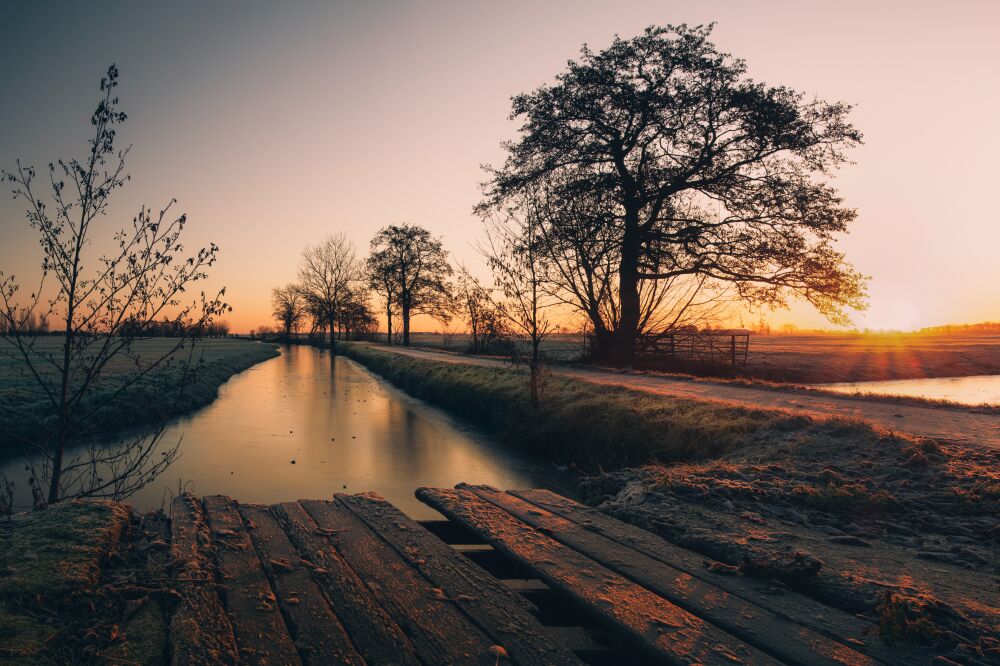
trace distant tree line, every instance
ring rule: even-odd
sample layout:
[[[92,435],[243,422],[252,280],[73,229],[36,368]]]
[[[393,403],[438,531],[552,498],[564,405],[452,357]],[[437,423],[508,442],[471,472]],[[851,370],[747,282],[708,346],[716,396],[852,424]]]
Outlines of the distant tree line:
[[[0,337],[9,336],[20,334],[27,336],[58,334],[59,332],[50,330],[49,322],[50,316],[43,314],[39,315],[33,308],[19,308],[13,307],[9,316],[0,315]]]
[[[922,328],[916,333],[923,334],[941,334],[964,333],[1000,333],[1000,322],[982,322],[973,324],[956,324]]]
[[[166,337],[171,338],[181,337],[218,338],[228,337],[230,333],[230,324],[224,320],[216,320],[195,323],[174,321],[168,318],[160,320],[146,321],[131,319],[124,321],[121,327],[122,333],[138,338]]]

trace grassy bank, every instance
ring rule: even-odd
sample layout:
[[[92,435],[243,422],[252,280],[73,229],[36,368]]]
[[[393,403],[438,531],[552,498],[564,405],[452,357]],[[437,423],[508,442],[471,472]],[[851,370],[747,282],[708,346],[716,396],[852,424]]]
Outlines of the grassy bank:
[[[150,373],[143,380],[128,388],[115,404],[107,404],[109,395],[134,371],[134,365],[127,359],[116,360],[109,364],[105,376],[81,407],[84,412],[96,407],[96,412],[85,425],[93,434],[104,434],[157,422],[163,419],[184,414],[211,403],[217,397],[220,386],[232,376],[258,363],[279,355],[274,345],[242,340],[222,340],[198,341],[193,357],[189,357],[189,349],[178,352],[176,361]],[[29,374],[23,362],[8,353],[0,353],[0,401],[4,402],[0,414],[0,454],[18,452],[18,441],[38,435],[38,422],[53,423],[55,417],[43,391]],[[166,339],[151,339],[136,343],[137,353],[149,359],[156,358],[173,346],[173,341]],[[193,361],[193,373],[181,392],[177,390],[181,374],[180,362],[189,358]],[[42,339],[39,344],[58,345],[58,339]]]
[[[781,411],[731,406],[723,403],[670,398],[618,387],[600,386],[551,376],[545,381],[542,400],[536,408],[529,403],[526,372],[515,368],[498,368],[434,362],[405,356],[367,346],[343,345],[343,353],[417,397],[498,430],[508,441],[565,464],[574,463],[585,470],[610,469],[647,463],[707,460],[764,441],[779,441],[791,437],[830,437],[832,432],[844,439],[877,441],[879,435],[862,424],[817,422]]]

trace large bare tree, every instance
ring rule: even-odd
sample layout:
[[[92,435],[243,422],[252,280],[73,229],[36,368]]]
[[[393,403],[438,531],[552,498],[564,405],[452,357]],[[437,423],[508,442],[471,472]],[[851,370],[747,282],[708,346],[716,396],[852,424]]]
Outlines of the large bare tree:
[[[608,48],[597,53],[585,47],[552,84],[514,98],[512,118],[523,120],[518,140],[509,143],[506,164],[493,172],[482,207],[495,207],[554,176],[563,198],[599,195],[606,207],[602,216],[573,222],[590,224],[587,235],[614,235],[618,314],[604,353],[611,361],[626,365],[632,362],[642,315],[642,284],[692,275],[730,284],[744,301],[771,306],[784,305],[791,294],[807,300],[836,323],[847,320],[845,308],[863,308],[865,282],[833,247],[833,240],[856,217],[824,179],[846,159],[845,150],[861,142],[861,134],[846,121],[850,106],[811,99],[789,88],[768,86],[748,78],[745,62],[719,51],[709,40],[711,27],[651,27],[634,39],[616,38]]]
[[[489,208],[491,215],[509,219],[526,206],[533,211],[537,238],[535,246],[545,290],[560,303],[583,314],[593,334],[593,349],[600,360],[605,360],[621,324],[622,311],[619,285],[622,226],[614,223],[612,205],[607,201],[608,193],[600,191],[581,191],[545,182],[525,191],[521,196],[508,198],[508,205],[502,210]],[[732,303],[733,295],[726,285],[697,274],[682,274],[662,279],[644,279],[639,282],[639,319],[636,334],[640,340],[648,340],[681,328],[698,327],[713,323],[723,316]]]
[[[371,241],[371,252],[367,262],[370,284],[387,297],[387,315],[389,322],[391,341],[391,317],[397,308],[402,320],[404,347],[410,344],[410,318],[416,314],[426,314],[441,320],[449,320],[451,307],[451,289],[447,279],[454,273],[440,239],[434,238],[425,228],[405,224],[387,226],[380,230]]]
[[[223,293],[190,299],[185,294],[206,277],[219,249],[213,244],[189,254],[180,241],[188,218],[171,213],[173,201],[157,212],[143,207],[127,226],[116,231],[106,226],[111,196],[128,182],[125,164],[128,149],[116,149],[117,131],[126,119],[115,95],[120,72],[112,65],[100,82],[101,98],[90,120],[93,128],[86,157],[49,164],[46,182],[40,189],[35,168],[18,163],[14,172],[3,172],[4,179],[12,186],[14,198],[26,202],[29,225],[37,234],[42,253],[39,283],[26,295],[16,276],[0,274],[0,339],[0,353],[12,355],[25,367],[50,407],[52,419],[35,419],[25,412],[19,415],[36,421],[24,442],[36,501],[52,503],[74,496],[125,497],[153,480],[177,455],[177,447],[156,454],[162,434],[162,423],[112,446],[88,446],[82,452],[72,447],[101,427],[101,414],[121,406],[131,388],[155,374],[160,382],[175,378],[173,390],[164,385],[160,395],[164,402],[191,380],[193,340],[218,315],[230,308],[221,300]],[[175,334],[166,345],[137,345],[137,339],[160,322],[162,318]],[[58,333],[58,351],[53,351],[30,325],[37,319],[50,323]],[[49,191],[47,203],[38,189]]]
[[[347,302],[352,291],[364,278],[364,266],[357,258],[353,247],[345,234],[331,235],[316,246],[305,247],[300,261],[298,277],[300,290],[314,310],[325,315],[330,334],[330,348],[335,349],[335,327],[342,318],[341,310]]]

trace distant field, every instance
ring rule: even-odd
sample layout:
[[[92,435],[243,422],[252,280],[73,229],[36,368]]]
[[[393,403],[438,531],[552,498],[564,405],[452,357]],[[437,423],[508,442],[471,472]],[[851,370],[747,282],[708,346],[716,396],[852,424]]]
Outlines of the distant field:
[[[748,366],[735,369],[725,365],[708,365],[681,361],[662,365],[662,369],[701,375],[726,377],[741,376],[773,381],[809,383],[846,382],[1000,374],[1000,334],[953,334],[931,335],[901,334],[836,334],[751,336]],[[581,359],[584,344],[578,335],[559,335],[544,344],[544,350],[555,362],[571,362]],[[444,345],[442,335],[435,333],[412,333],[413,345],[463,351],[468,344],[468,336],[463,334],[453,336],[450,347]]]
[[[756,377],[779,381],[820,382],[845,382],[1000,374],[1000,334],[910,335],[831,335],[755,336],[751,341],[749,372]]]
[[[104,405],[109,396],[134,369],[134,362],[126,358],[114,359],[107,367],[105,375],[85,405],[99,408],[89,426],[95,434],[142,425],[187,412],[209,403],[216,397],[218,387],[234,374],[278,354],[273,345],[237,339],[211,339],[197,342],[192,360],[198,364],[193,378],[179,395],[177,391],[179,371],[178,364],[155,370],[140,382],[128,388],[116,406]],[[38,433],[37,421],[52,423],[54,416],[42,390],[30,375],[24,362],[11,353],[15,351],[8,343],[0,342],[0,455],[7,451],[15,450],[20,439]],[[147,363],[154,360],[173,347],[175,341],[168,339],[151,339],[138,342],[134,348]],[[36,344],[40,352],[57,350],[60,344],[58,336],[39,338]],[[189,348],[177,353],[177,360],[188,359]]]

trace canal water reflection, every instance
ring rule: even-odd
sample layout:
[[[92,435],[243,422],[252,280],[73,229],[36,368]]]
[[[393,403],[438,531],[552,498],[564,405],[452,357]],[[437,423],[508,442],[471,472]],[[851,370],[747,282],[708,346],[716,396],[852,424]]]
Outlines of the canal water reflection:
[[[232,378],[221,388],[218,400],[189,417],[178,419],[167,428],[164,445],[181,440],[181,457],[151,485],[141,490],[129,500],[137,510],[156,510],[180,483],[196,495],[227,494],[246,502],[271,503],[301,498],[323,498],[337,492],[377,491],[414,518],[435,515],[412,496],[418,485],[449,487],[461,481],[489,484],[503,488],[546,487],[566,492],[569,482],[547,462],[534,460],[493,440],[488,434],[403,393],[347,358],[330,356],[328,351],[302,346],[282,347],[281,356],[260,364]],[[19,495],[27,489],[14,460],[3,469],[17,484]]]

